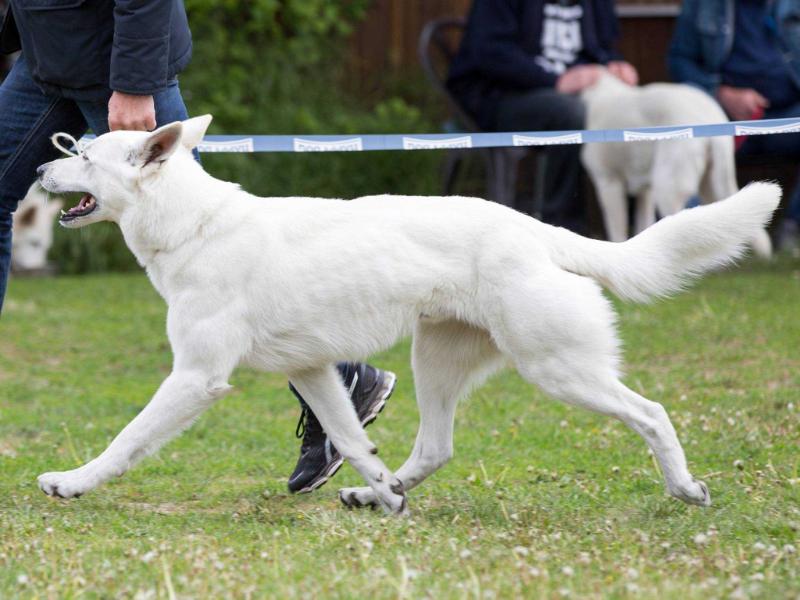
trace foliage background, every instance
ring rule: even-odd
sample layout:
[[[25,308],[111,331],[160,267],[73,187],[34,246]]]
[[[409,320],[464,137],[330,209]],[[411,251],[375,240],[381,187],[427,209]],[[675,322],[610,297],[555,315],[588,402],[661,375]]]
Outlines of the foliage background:
[[[191,115],[213,113],[212,134],[271,134],[382,133],[437,130],[437,115],[424,114],[418,107],[432,105],[425,101],[429,86],[421,79],[380,81],[356,92],[348,79],[348,36],[372,0],[185,0],[194,39],[194,58],[181,77],[181,88]],[[203,155],[204,167],[218,178],[240,182],[246,190],[259,195],[307,195],[348,198],[377,193],[419,194],[439,191],[439,152],[387,153],[359,153],[222,155]],[[123,243],[115,225],[101,224],[75,232],[57,229],[55,243],[50,255],[61,273],[137,269],[135,261]]]

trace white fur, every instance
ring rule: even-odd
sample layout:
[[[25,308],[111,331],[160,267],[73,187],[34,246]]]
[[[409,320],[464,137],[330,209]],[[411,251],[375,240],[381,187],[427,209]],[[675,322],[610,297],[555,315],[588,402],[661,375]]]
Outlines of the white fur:
[[[89,159],[67,158],[49,164],[41,181],[51,191],[91,191],[100,208],[70,226],[107,218],[118,222],[129,245],[168,304],[167,330],[174,353],[174,368],[150,402],[98,458],[71,472],[42,474],[38,483],[47,494],[76,496],[123,472],[181,431],[228,390],[228,377],[239,364],[287,374],[316,414],[338,450],[363,475],[369,487],[341,490],[346,505],[381,504],[388,512],[406,512],[405,492],[443,465],[451,457],[454,412],[459,398],[507,363],[556,399],[621,419],[644,437],[661,463],[669,493],[687,502],[708,505],[708,489],[690,476],[678,438],[663,408],[628,389],[618,379],[619,344],[615,332],[613,311],[597,281],[626,298],[643,300],[677,291],[687,278],[735,257],[753,233],[763,227],[778,204],[780,189],[772,184],[754,184],[728,200],[666,218],[640,236],[620,244],[585,239],[490,202],[472,198],[377,196],[348,201],[307,198],[258,198],[206,174],[186,149],[201,138],[210,118],[196,118],[151,133],[117,132],[101,136],[85,151]],[[413,365],[420,415],[419,433],[411,456],[395,475],[377,458],[333,366],[336,361],[363,359],[413,332]]]
[[[13,216],[12,247],[11,266],[14,271],[29,271],[43,269],[47,266],[47,254],[52,245],[54,220],[62,206],[62,202],[58,200],[48,201],[48,197],[43,192],[38,184],[34,184],[29,190],[25,197],[19,204]]]
[[[628,238],[628,195],[636,196],[633,229],[635,235],[655,223],[656,211],[663,217],[680,212],[691,197],[699,196],[703,205],[731,196],[737,189],[733,137],[715,137],[646,142],[587,144],[582,148],[582,160],[594,184],[603,214],[609,240],[619,242]],[[608,73],[604,73],[595,85],[587,89],[582,96],[587,106],[587,124],[590,129],[614,129],[728,122],[726,115],[716,102],[703,91],[688,85],[660,83],[639,87],[629,86]],[[757,255],[767,259],[771,254],[771,241],[764,229],[756,232],[750,243]]]

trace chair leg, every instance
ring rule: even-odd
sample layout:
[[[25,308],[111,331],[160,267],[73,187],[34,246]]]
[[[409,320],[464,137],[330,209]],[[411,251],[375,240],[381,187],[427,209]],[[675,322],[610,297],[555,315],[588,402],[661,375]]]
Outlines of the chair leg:
[[[497,203],[507,206],[513,207],[515,190],[508,187],[511,182],[515,183],[516,178],[515,173],[516,169],[510,162],[507,155],[502,148],[497,148],[489,150],[487,163],[492,167],[488,169],[487,175],[490,199]]]
[[[447,156],[443,171],[444,191],[444,195],[452,195],[454,190],[456,181],[460,173],[464,158],[463,153],[458,150],[451,150]]]
[[[533,216],[539,220],[542,215],[544,200],[545,187],[544,183],[547,170],[547,156],[545,152],[540,151],[536,153],[535,162],[535,176],[533,184]]]

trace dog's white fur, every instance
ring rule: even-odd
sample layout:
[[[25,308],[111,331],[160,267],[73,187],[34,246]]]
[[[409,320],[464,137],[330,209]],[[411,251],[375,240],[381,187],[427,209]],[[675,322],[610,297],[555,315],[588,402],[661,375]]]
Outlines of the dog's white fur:
[[[626,388],[618,379],[619,348],[611,305],[602,294],[599,282],[621,297],[639,302],[678,291],[691,277],[738,257],[746,240],[763,227],[779,203],[780,189],[774,184],[754,183],[729,199],[663,219],[632,240],[617,244],[583,238],[493,203],[471,198],[378,196],[347,201],[306,198],[257,198],[204,172],[188,151],[202,139],[211,117],[197,117],[153,132],[113,132],[100,137],[79,157],[61,159],[46,166],[40,182],[52,192],[89,191],[98,201],[96,212],[67,224],[75,227],[103,219],[118,222],[128,244],[168,305],[167,330],[174,353],[174,367],[151,401],[98,458],[75,470],[41,475],[38,484],[48,494],[72,498],[118,476],[186,428],[229,389],[228,377],[238,364],[286,373],[316,414],[338,450],[362,474],[369,487],[341,490],[341,499],[348,505],[381,504],[388,512],[406,512],[405,491],[417,485],[451,458],[454,414],[459,398],[507,363],[554,398],[623,420],[646,440],[660,462],[669,493],[689,503],[709,505],[707,486],[691,477],[680,443],[663,407]],[[420,416],[419,434],[410,457],[395,475],[382,462],[361,426],[334,366],[335,361],[363,359],[413,331],[412,358]]]
[[[636,197],[633,228],[634,234],[638,234],[655,222],[657,212],[662,216],[672,215],[683,209],[690,197],[699,196],[703,205],[728,197],[737,191],[736,172],[733,137],[720,137],[654,141],[650,142],[587,144],[582,148],[582,160],[594,184],[609,240],[619,242],[628,238],[628,195]],[[717,103],[705,92],[688,85],[660,83],[637,87],[628,85],[604,70],[597,83],[584,91],[582,97],[587,107],[587,124],[590,129],[610,129],[728,122],[727,116]],[[749,243],[757,255],[767,259],[771,254],[771,243],[767,232],[761,229]]]
[[[11,267],[13,271],[29,271],[43,269],[47,266],[47,254],[53,243],[53,230],[55,218],[64,204],[59,200],[54,200],[50,202],[38,184],[34,184],[29,190],[25,197],[19,204],[13,216],[13,225]]]

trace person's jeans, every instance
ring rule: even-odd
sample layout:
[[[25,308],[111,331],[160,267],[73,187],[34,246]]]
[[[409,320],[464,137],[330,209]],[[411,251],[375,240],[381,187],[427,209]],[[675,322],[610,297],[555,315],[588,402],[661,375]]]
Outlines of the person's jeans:
[[[35,83],[28,70],[22,55],[0,87],[0,313],[2,308],[10,265],[12,214],[34,180],[36,168],[42,164],[58,158],[60,154],[51,144],[50,137],[54,132],[66,132],[79,139],[89,128],[98,135],[108,132],[108,110],[106,102],[78,101],[45,95]],[[188,115],[176,79],[165,89],[154,96],[156,119],[158,125],[186,119]]]
[[[527,92],[506,95],[498,103],[493,129],[500,131],[538,131],[579,130],[585,128],[586,110],[584,104],[577,96],[563,94],[551,89],[540,89]],[[560,145],[540,149],[546,153],[547,168],[543,188],[542,220],[553,225],[567,228],[579,233],[586,233],[588,228],[585,207],[579,192],[581,167],[580,156],[580,145]]]
[[[791,133],[787,134],[763,135],[749,136],[738,152],[739,155],[748,156],[765,155],[794,157],[800,159],[800,133]],[[793,118],[800,117],[800,102],[781,109],[766,109],[764,119]],[[795,186],[792,195],[788,202],[786,217],[800,224],[800,179]]]

